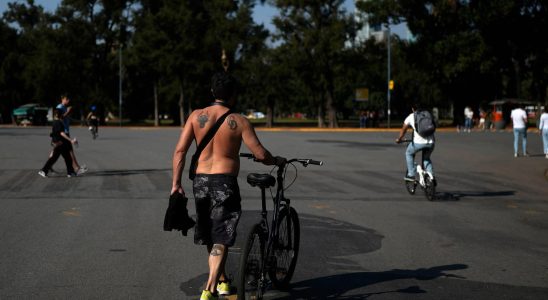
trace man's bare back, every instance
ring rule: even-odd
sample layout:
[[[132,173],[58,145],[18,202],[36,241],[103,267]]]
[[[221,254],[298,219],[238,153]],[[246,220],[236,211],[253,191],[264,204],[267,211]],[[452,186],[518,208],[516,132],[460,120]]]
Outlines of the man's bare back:
[[[255,156],[257,160],[269,165],[275,164],[275,159],[262,145],[258,139],[254,130],[248,119],[237,113],[231,113],[224,121],[213,138],[202,152],[198,161],[196,174],[224,174],[236,176],[238,175],[240,165],[239,156],[242,141]],[[217,121],[222,115],[228,111],[227,107],[220,105],[212,105],[203,109],[199,109],[192,112],[182,132],[178,143],[175,150],[173,164],[173,188],[180,187],[181,172],[184,167],[186,154],[194,140],[198,145],[209,130]]]

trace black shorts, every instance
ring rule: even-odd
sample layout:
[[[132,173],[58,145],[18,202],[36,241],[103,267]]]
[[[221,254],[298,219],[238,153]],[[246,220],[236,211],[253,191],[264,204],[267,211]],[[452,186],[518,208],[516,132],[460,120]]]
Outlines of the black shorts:
[[[196,174],[193,184],[193,190],[195,199],[197,216],[195,230],[194,242],[197,244],[206,245],[219,244],[227,246],[233,246],[236,238],[236,228],[241,215],[241,198],[236,176],[220,174]]]

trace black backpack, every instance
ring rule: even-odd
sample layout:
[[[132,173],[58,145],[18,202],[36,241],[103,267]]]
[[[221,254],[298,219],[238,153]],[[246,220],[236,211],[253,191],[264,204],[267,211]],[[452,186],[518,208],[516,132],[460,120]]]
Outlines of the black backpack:
[[[422,137],[428,137],[434,134],[434,133],[436,129],[436,125],[434,119],[432,115],[429,111],[423,110],[421,111],[416,111],[414,116],[415,120],[415,127],[417,134],[418,134]]]

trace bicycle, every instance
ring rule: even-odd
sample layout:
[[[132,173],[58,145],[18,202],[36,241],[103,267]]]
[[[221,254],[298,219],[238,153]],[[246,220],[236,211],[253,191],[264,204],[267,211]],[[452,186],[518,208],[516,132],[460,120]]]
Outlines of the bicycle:
[[[283,166],[279,166],[277,172],[277,178],[269,174],[250,173],[247,177],[247,181],[251,186],[260,188],[262,201],[261,220],[252,226],[246,238],[240,261],[237,288],[238,299],[262,299],[264,294],[271,283],[278,289],[285,289],[289,287],[289,283],[294,273],[299,252],[300,234],[300,225],[298,215],[295,209],[290,206],[290,199],[285,197],[284,191],[295,182],[296,178],[289,186],[284,188],[284,184],[288,166],[292,166],[297,170],[294,163],[299,163],[306,167],[311,164],[322,166],[323,162],[310,159],[289,159]],[[272,197],[274,206],[271,219],[270,228],[267,216],[265,189],[273,187],[277,184],[276,195]],[[239,156],[255,159],[252,154],[242,153]]]
[[[96,123],[91,121],[89,123],[88,121],[89,129],[90,133],[91,132],[93,140],[94,139],[96,139],[98,135],[98,127]]]
[[[418,184],[424,192],[426,197],[430,201],[435,200],[436,188],[436,182],[433,174],[429,172],[424,169],[424,154],[422,153],[422,157],[420,165],[415,162],[416,169],[418,176],[418,180],[411,181],[405,180],[406,188],[409,194],[414,195],[416,190]],[[402,140],[398,143],[408,143],[413,141],[407,139],[406,140]]]

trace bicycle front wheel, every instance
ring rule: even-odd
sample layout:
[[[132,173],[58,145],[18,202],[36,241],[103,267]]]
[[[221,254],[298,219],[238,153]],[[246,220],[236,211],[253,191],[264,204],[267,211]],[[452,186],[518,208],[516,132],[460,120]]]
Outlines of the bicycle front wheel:
[[[278,226],[278,236],[273,245],[273,254],[275,258],[275,263],[269,270],[269,276],[275,287],[279,289],[284,289],[288,288],[291,279],[294,273],[297,261],[299,251],[300,235],[300,225],[297,213],[294,208],[290,208],[284,207],[280,212]]]
[[[425,188],[424,190],[427,200],[432,201],[435,199],[435,185],[431,176],[427,174],[425,177]]]
[[[262,265],[263,259],[263,255],[265,246],[263,230],[259,224],[255,224],[252,228],[247,237],[240,261],[238,286],[237,287],[238,299],[262,299],[263,291]]]

